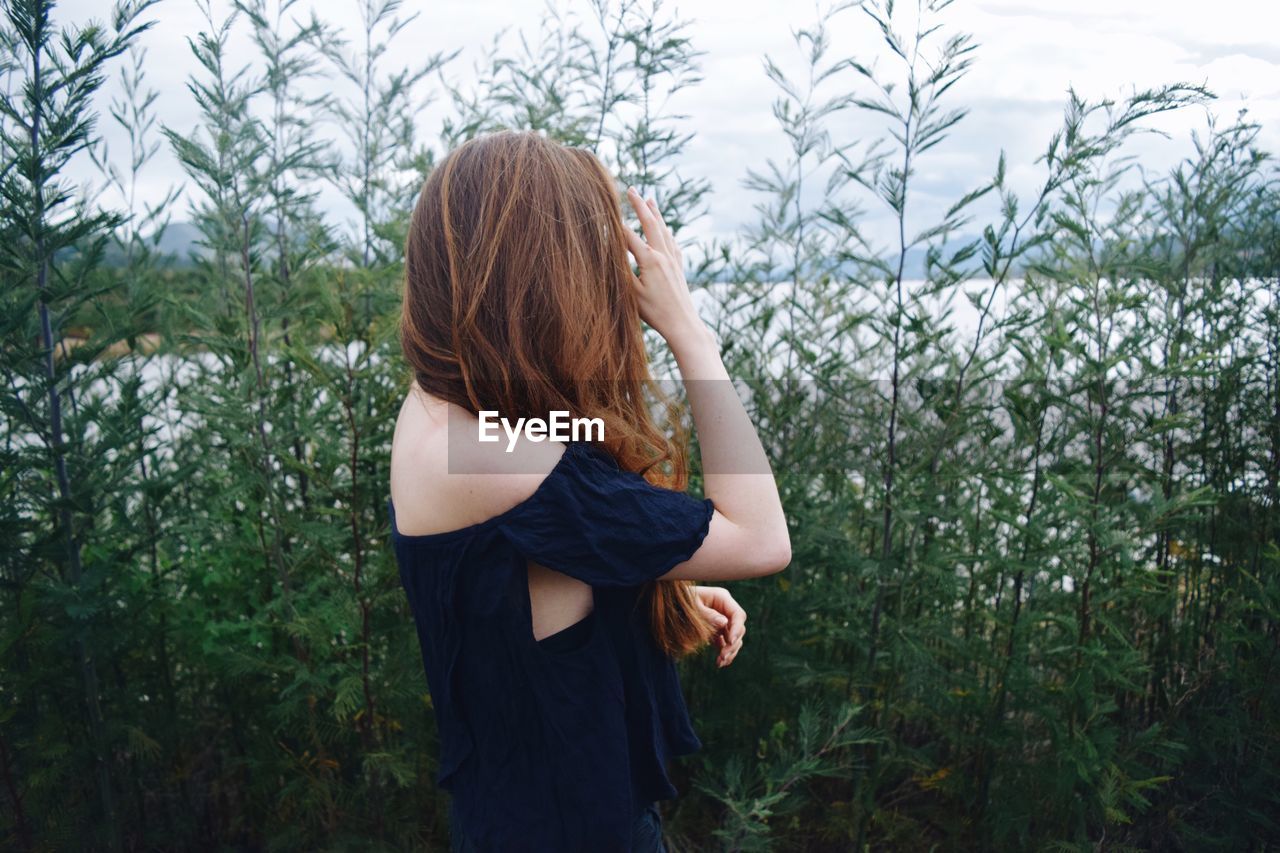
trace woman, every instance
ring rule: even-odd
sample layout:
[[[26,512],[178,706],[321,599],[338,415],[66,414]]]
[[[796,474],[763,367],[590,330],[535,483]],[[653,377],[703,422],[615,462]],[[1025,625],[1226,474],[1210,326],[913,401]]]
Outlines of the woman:
[[[505,131],[469,140],[444,157],[423,186],[408,233],[401,342],[415,379],[395,425],[388,506],[400,575],[413,612],[440,738],[439,785],[451,792],[451,832],[455,851],[663,851],[656,801],[676,797],[665,762],[698,749],[673,662],[716,639],[721,667],[731,662],[742,646],[745,614],[725,590],[692,582],[756,577],[783,570],[791,558],[788,531],[769,463],[720,359],[717,344],[694,310],[675,239],[653,203],[628,190],[645,238],[625,226],[612,177],[590,152],[556,144],[535,133]],[[685,448],[656,427],[644,392],[654,390],[642,338],[641,318],[665,338],[681,370],[704,457],[705,500],[685,494]],[[536,434],[481,441],[481,413],[494,413],[509,424],[558,412],[599,420],[604,434],[571,441],[539,441]]]

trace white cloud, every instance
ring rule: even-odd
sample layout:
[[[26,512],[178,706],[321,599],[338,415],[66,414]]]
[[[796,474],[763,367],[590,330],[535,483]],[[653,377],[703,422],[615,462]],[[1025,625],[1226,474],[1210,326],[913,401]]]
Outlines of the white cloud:
[[[1280,28],[1280,4],[1232,0],[1217,0],[1210,12],[1200,3],[1145,0],[1041,0],[957,2],[947,12],[948,23],[973,34],[978,45],[971,73],[954,88],[954,105],[972,109],[951,140],[927,153],[918,164],[920,185],[915,214],[922,223],[939,208],[992,173],[1001,146],[1008,152],[1010,181],[1029,193],[1042,176],[1033,163],[1059,123],[1068,85],[1084,97],[1121,96],[1131,88],[1179,81],[1204,82],[1222,98],[1212,107],[1225,123],[1243,105],[1265,126],[1259,143],[1280,154],[1280,48],[1263,41]],[[790,28],[810,25],[813,6],[760,0],[700,0],[670,7],[693,22],[689,33],[702,51],[703,83],[674,97],[671,109],[689,114],[688,127],[697,134],[681,167],[686,174],[706,176],[713,184],[712,215],[693,228],[695,236],[726,235],[751,216],[752,195],[740,186],[748,166],[762,166],[767,157],[784,158],[786,142],[769,111],[776,92],[761,66],[766,52],[793,74],[803,67]],[[450,68],[450,77],[469,79],[473,63],[501,26],[536,30],[542,6],[514,0],[441,0],[405,6],[421,12],[391,51],[390,60],[409,64],[434,51],[463,48],[463,57]],[[156,8],[157,25],[142,37],[148,52],[148,83],[161,91],[157,106],[164,123],[190,128],[198,117],[184,81],[196,67],[186,40],[200,30],[202,18],[192,0],[168,0]],[[1168,165],[1190,152],[1189,130],[1205,126],[1202,110],[1154,118],[1152,124],[1175,134],[1171,141],[1148,135],[1135,143],[1145,164]],[[891,65],[878,32],[862,12],[852,8],[833,25],[833,57],[881,55],[881,70]],[[183,174],[166,149],[143,178],[142,195],[153,202]],[[357,4],[314,3],[318,12],[354,38],[359,24]],[[55,10],[59,21],[104,15],[103,0],[66,0]],[[834,123],[840,134],[872,134],[878,126],[865,115],[850,115]],[[124,138],[105,114],[99,125],[118,157],[125,152]],[[433,139],[443,105],[437,104],[422,115],[423,138]],[[248,61],[253,53],[243,33],[236,42],[235,55]],[[560,4],[587,19],[591,10],[580,0]],[[870,232],[886,222],[882,211],[871,208]],[[75,176],[92,179],[92,166],[82,161]],[[118,89],[114,74],[101,102]],[[323,196],[337,207],[336,193]]]

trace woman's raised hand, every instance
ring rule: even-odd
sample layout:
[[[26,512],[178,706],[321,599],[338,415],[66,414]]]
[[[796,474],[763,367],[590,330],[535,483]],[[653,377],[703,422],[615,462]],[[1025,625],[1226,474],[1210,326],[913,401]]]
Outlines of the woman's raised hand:
[[[755,427],[726,371],[714,333],[699,319],[684,274],[680,251],[654,202],[643,200],[633,187],[626,193],[643,229],[645,239],[624,227],[628,248],[640,268],[633,282],[641,317],[665,339],[678,366],[692,412],[701,452],[704,493],[715,504],[707,535],[693,556],[662,576],[670,580],[735,580],[775,573],[785,568],[791,560],[789,531],[771,466]],[[732,660],[741,647],[743,627],[735,621],[720,642],[722,665]],[[724,601],[717,592],[711,601]]]
[[[640,271],[635,283],[641,318],[652,327],[670,344],[703,328],[694,306],[684,272],[681,254],[672,232],[663,219],[654,200],[643,200],[635,187],[628,187],[627,197],[637,215],[644,234],[644,240],[629,228],[625,229],[629,249]]]

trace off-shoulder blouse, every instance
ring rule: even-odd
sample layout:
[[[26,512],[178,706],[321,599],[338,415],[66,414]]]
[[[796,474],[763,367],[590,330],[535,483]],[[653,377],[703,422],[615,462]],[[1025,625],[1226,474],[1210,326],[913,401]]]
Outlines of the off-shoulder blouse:
[[[667,772],[668,759],[697,751],[702,746],[688,714],[674,662],[657,647],[650,631],[646,584],[692,556],[707,535],[714,503],[650,484],[641,475],[621,469],[607,451],[587,443],[572,442],[532,495],[511,509],[478,524],[437,534],[404,535],[396,528],[393,502],[388,498],[393,547],[415,624],[441,743],[436,782],[452,794],[452,823],[482,850],[511,851],[626,851],[634,822],[647,803],[678,796]],[[527,560],[567,574],[593,587],[593,611],[571,629],[582,641],[541,643],[533,635],[527,576]]]

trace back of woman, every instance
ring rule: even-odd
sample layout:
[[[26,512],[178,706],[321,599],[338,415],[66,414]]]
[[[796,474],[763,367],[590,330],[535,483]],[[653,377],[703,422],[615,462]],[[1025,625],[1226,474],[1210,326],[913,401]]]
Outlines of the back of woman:
[[[742,646],[746,615],[723,588],[696,585],[695,581],[742,579],[780,570],[789,562],[789,539],[774,481],[758,439],[726,375],[714,341],[694,312],[675,241],[653,203],[627,193],[644,229],[644,240],[624,225],[614,181],[592,153],[559,145],[537,134],[506,131],[470,140],[447,155],[422,187],[407,240],[401,345],[414,377],[396,426],[388,507],[400,576],[413,613],[440,739],[437,784],[450,791],[454,850],[615,851],[663,850],[657,801],[677,797],[668,762],[701,747],[684,700],[674,662],[714,642],[726,666]],[[642,337],[642,319],[663,335],[680,365],[703,452],[705,499],[688,495],[686,445],[657,427],[650,410],[655,394]]]

